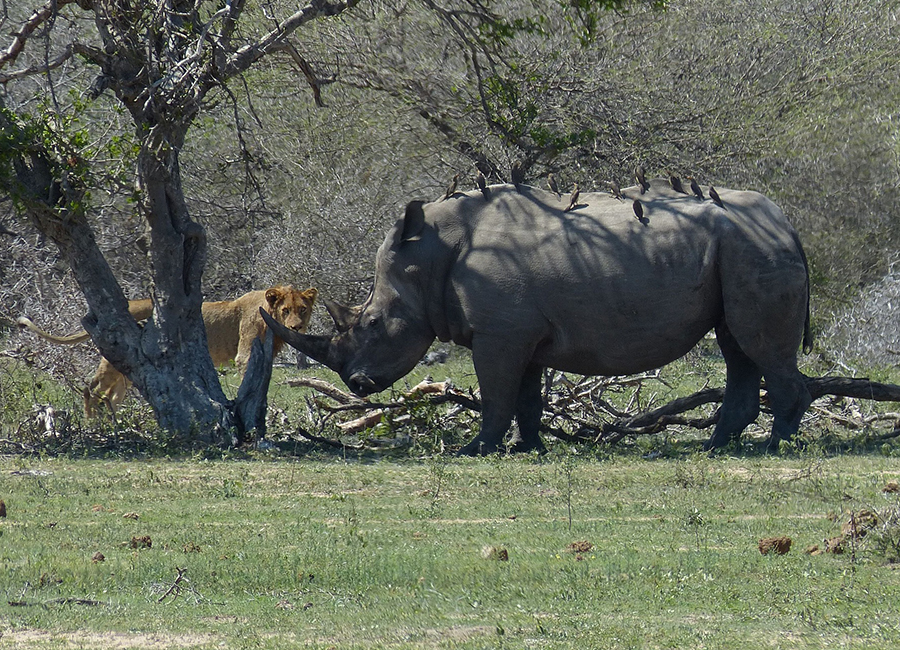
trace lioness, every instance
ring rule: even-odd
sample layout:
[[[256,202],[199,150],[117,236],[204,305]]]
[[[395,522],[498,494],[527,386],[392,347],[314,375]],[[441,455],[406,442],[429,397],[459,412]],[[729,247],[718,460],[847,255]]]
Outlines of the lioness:
[[[202,314],[206,330],[210,355],[214,364],[219,367],[234,360],[242,375],[246,367],[254,338],[263,338],[267,328],[259,314],[259,308],[263,307],[271,316],[284,325],[299,332],[306,331],[318,293],[314,287],[300,292],[289,285],[249,292],[234,300],[202,303]],[[84,390],[84,407],[86,418],[96,417],[100,403],[106,404],[114,414],[131,383],[103,357],[90,383]],[[41,330],[29,319],[23,316],[16,321],[20,327],[30,330],[45,339],[58,344],[72,344],[89,340],[89,334],[84,330],[60,338]],[[129,300],[129,313],[138,321],[148,319],[152,313],[151,299]],[[277,355],[285,343],[275,336],[273,354]]]

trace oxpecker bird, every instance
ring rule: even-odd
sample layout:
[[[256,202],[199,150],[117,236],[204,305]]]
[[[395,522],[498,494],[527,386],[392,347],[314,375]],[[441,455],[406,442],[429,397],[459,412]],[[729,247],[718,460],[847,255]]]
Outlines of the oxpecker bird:
[[[634,213],[636,217],[639,221],[643,221],[643,214],[644,214],[642,205],[639,200],[633,200],[633,207]]]
[[[709,193],[710,197],[717,206],[721,208],[725,208],[724,207],[723,203],[718,193],[713,186],[709,186]]]
[[[697,182],[694,178],[690,178],[690,186],[692,191],[697,198],[704,200],[705,198],[701,189]]]
[[[559,197],[560,193],[557,181],[553,173],[549,173],[547,179],[548,188],[555,194]]]
[[[617,199],[621,199],[622,197],[620,188],[616,181],[608,181],[608,186],[613,197]]]
[[[453,196],[456,192],[458,186],[459,178],[459,173],[454,175],[452,180],[445,193],[442,200],[446,200]]]
[[[578,201],[580,193],[577,183],[573,185],[573,189],[570,202],[568,206],[564,209],[564,213],[570,211],[576,208]]]
[[[680,178],[674,175],[670,175],[670,183],[673,189],[678,193],[687,194],[687,193],[684,189]]]
[[[518,160],[513,163],[511,170],[511,182],[517,187],[524,182],[524,172],[522,168],[522,163]]]
[[[638,165],[635,169],[635,178],[637,182],[640,187],[640,193],[643,194],[648,190],[650,186],[645,177],[645,171],[642,165]]]
[[[486,180],[484,174],[479,169],[475,177],[475,182],[477,187],[480,191],[484,192],[486,188]]]

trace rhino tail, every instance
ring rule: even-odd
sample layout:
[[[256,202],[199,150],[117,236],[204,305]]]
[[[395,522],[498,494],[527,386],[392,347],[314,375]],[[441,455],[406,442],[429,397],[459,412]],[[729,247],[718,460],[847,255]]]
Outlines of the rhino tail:
[[[802,350],[804,354],[808,354],[812,352],[814,341],[811,329],[810,306],[810,296],[811,292],[809,267],[808,260],[798,234],[795,230],[792,235],[804,265],[806,273],[807,285],[806,308],[806,312],[802,342]]]

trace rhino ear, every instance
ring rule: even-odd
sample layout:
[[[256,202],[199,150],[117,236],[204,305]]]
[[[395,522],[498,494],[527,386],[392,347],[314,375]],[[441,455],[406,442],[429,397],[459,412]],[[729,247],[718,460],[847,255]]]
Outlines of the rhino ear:
[[[348,331],[359,316],[361,309],[360,307],[349,307],[345,306],[340,303],[326,299],[323,300],[327,311],[334,322],[336,329],[341,333]]]
[[[425,217],[423,207],[424,201],[412,201],[407,205],[405,214],[400,242],[415,241],[419,240],[424,227]]]

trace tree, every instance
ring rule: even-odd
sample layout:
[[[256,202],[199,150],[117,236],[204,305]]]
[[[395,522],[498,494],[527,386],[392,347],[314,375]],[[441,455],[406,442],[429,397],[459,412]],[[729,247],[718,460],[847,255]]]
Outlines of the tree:
[[[61,249],[87,299],[89,310],[82,322],[103,355],[130,378],[151,405],[161,427],[178,432],[196,431],[198,439],[209,442],[230,441],[236,421],[233,404],[224,396],[208,353],[200,311],[202,301],[201,280],[207,253],[206,231],[190,216],[183,190],[179,158],[189,129],[208,101],[230,95],[228,83],[265,57],[294,48],[287,40],[294,32],[312,22],[347,11],[359,0],[318,0],[280,16],[267,14],[268,7],[251,8],[242,0],[224,3],[178,0],[155,3],[121,0],[52,0],[21,21],[10,45],[0,57],[0,81],[7,85],[43,74],[50,97],[40,114],[9,106],[9,95],[0,110],[0,174],[18,208]],[[145,328],[128,318],[127,301],[96,241],[88,216],[93,179],[84,130],[76,128],[77,103],[63,108],[57,95],[61,86],[52,76],[65,65],[79,71],[79,61],[97,72],[86,95],[94,100],[108,88],[130,119],[134,134],[121,140],[130,144],[134,163],[134,201],[145,224],[154,316]],[[13,69],[29,47],[37,51],[35,62]]]

